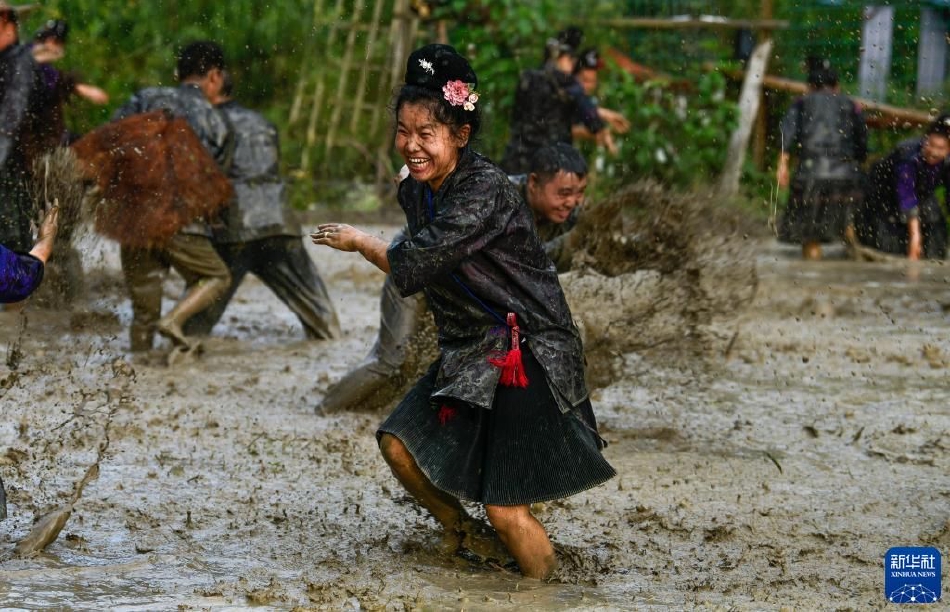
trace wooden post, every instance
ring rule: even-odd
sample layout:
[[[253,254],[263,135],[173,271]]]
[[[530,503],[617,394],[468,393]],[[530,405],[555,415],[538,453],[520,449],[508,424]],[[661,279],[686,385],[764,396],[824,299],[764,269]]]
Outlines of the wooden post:
[[[765,155],[767,140],[767,114],[766,93],[764,89],[760,92],[759,109],[757,115],[754,133],[755,135],[753,147],[753,161],[756,167],[760,170],[764,170],[766,165]],[[760,15],[760,20],[765,23],[771,22],[773,15],[773,5],[772,0],[762,0]],[[764,27],[759,30],[763,40],[772,40],[772,31],[766,27]]]
[[[752,129],[759,107],[761,87],[772,47],[772,39],[767,39],[757,45],[748,63],[739,102],[740,115],[738,128],[732,134],[726,158],[726,163],[719,186],[719,194],[724,197],[732,197],[737,194],[742,167]]]

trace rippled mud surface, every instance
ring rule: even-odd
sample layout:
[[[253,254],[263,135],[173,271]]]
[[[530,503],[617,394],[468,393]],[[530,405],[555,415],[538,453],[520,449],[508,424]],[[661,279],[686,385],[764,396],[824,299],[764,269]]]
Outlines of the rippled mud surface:
[[[256,278],[245,281],[198,363],[170,369],[161,364],[161,352],[136,359],[125,352],[129,312],[113,247],[86,242],[89,297],[62,313],[30,307],[24,316],[0,312],[0,462],[11,514],[0,525],[0,606],[11,609],[55,608],[141,610],[234,609],[579,609],[871,609],[884,607],[882,557],[892,545],[931,545],[950,553],[950,333],[950,267],[938,264],[845,262],[833,249],[827,262],[801,263],[795,249],[766,241],[755,245],[758,286],[752,304],[725,323],[732,339],[707,355],[665,347],[620,355],[620,375],[593,393],[609,459],[621,475],[598,489],[535,508],[563,554],[559,582],[545,584],[438,554],[436,525],[405,496],[379,456],[373,435],[381,413],[316,416],[312,410],[329,384],[362,358],[375,336],[381,275],[354,255],[311,249],[340,313],[346,336],[331,342],[305,341],[299,324]],[[61,536],[44,553],[31,559],[5,558],[37,518],[67,501],[107,437],[99,478],[88,484]],[[166,308],[182,286],[171,281]]]

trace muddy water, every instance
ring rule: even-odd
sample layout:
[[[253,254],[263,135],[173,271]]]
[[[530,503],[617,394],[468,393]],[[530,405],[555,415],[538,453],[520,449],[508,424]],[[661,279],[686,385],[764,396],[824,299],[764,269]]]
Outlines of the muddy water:
[[[312,409],[329,383],[362,358],[374,336],[380,275],[354,255],[311,250],[341,314],[346,335],[336,342],[304,342],[300,326],[259,282],[247,280],[197,364],[168,370],[158,354],[136,359],[124,352],[129,312],[112,246],[86,243],[92,296],[67,314],[29,309],[24,333],[20,316],[0,313],[0,353],[23,352],[16,371],[0,365],[0,473],[7,484],[10,518],[0,523],[0,547],[5,552],[27,533],[34,518],[65,502],[107,436],[108,446],[98,479],[88,485],[61,537],[38,558],[0,562],[0,603],[3,607],[152,610],[259,606],[276,609],[674,609],[883,608],[882,555],[891,546],[928,544],[950,553],[948,516],[950,428],[950,268],[934,263],[915,266],[841,261],[802,263],[792,250],[767,242],[757,248],[758,289],[752,305],[730,322],[735,338],[727,350],[703,356],[667,349],[622,355],[622,376],[593,393],[610,460],[621,476],[596,490],[535,508],[563,553],[560,582],[540,585],[504,572],[437,555],[435,524],[402,493],[377,453],[372,434],[381,414],[314,415]],[[169,282],[169,301],[182,286]]]

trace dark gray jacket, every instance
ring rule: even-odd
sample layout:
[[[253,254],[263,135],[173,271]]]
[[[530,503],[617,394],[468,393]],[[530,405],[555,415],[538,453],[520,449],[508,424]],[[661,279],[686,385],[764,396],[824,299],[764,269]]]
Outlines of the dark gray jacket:
[[[433,398],[455,398],[483,408],[491,408],[500,373],[487,359],[507,351],[506,313],[515,312],[524,338],[545,372],[548,383],[561,409],[566,412],[588,397],[584,376],[582,343],[557,277],[557,273],[537,234],[532,213],[504,172],[484,157],[466,149],[453,172],[435,194],[411,177],[401,182],[397,195],[408,221],[408,238],[392,242],[387,253],[393,280],[404,297],[423,290],[439,330],[440,368]]]
[[[259,113],[244,107],[233,101],[228,101],[218,106],[230,123],[234,136],[234,155],[228,174],[236,191],[236,198],[222,214],[222,227],[214,226],[214,241],[221,243],[240,243],[275,236],[302,236],[301,228],[292,211],[286,207],[287,189],[279,174],[279,137],[276,127]]]
[[[781,124],[781,148],[784,153],[797,154],[799,159],[796,180],[816,179],[821,180],[856,180],[860,175],[860,164],[865,160],[867,153],[867,126],[860,108],[846,96],[826,90],[819,90],[797,99],[787,113]]]
[[[28,119],[32,95],[36,88],[36,64],[28,46],[15,44],[0,52],[0,167],[5,166],[15,155],[23,135],[23,129],[29,124]]]
[[[137,114],[160,109],[166,109],[174,115],[185,119],[203,144],[226,174],[231,164],[234,146],[232,132],[224,115],[210,103],[196,84],[182,84],[177,87],[153,87],[142,89],[131,97],[129,101],[115,111],[113,121]],[[181,230],[182,233],[210,236],[210,230],[205,221],[195,221]]]

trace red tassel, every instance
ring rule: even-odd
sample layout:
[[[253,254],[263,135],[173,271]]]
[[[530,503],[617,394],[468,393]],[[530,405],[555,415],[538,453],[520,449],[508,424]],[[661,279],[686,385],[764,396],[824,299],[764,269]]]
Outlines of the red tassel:
[[[519,330],[514,313],[508,313],[507,323],[511,330],[511,347],[503,358],[489,358],[490,363],[495,366],[501,368],[500,384],[504,386],[526,388],[529,382],[524,369],[520,345]]]
[[[445,426],[447,422],[453,418],[455,414],[455,409],[446,405],[442,405],[438,413],[438,418],[441,425]]]

